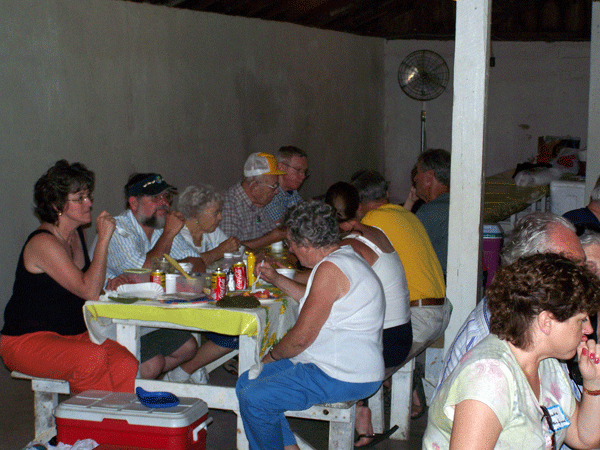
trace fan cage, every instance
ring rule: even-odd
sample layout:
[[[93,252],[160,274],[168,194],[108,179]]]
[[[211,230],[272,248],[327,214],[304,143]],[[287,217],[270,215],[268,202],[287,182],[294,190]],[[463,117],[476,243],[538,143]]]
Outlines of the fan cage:
[[[443,58],[438,54],[432,51],[426,50],[419,50],[410,54],[402,61],[398,70],[398,81],[401,88],[406,95],[416,100],[425,101],[435,99],[444,92],[449,80],[449,69]]]

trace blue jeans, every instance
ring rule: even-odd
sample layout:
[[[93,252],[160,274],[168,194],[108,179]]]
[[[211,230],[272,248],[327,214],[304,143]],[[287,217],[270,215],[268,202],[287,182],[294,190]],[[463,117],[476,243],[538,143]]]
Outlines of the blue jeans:
[[[316,404],[356,400],[366,398],[375,393],[382,382],[356,383],[344,382],[330,377],[313,364],[295,364],[286,359],[266,364],[258,377],[253,380],[248,380],[248,372],[243,373],[238,379],[236,390],[242,419],[251,450],[281,450],[286,446],[295,444],[296,440],[284,415],[285,410],[299,411],[304,410]]]

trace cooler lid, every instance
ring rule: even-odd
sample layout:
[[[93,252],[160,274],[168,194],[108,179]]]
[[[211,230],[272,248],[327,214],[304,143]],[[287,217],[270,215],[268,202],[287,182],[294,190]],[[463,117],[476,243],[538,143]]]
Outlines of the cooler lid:
[[[107,418],[127,421],[129,425],[139,425],[172,428],[186,427],[208,413],[207,404],[201,399],[186,397],[179,397],[180,402],[177,406],[169,408],[148,408],[141,404],[135,394],[105,391],[89,390],[81,393],[59,404],[54,413],[56,418],[100,422]]]

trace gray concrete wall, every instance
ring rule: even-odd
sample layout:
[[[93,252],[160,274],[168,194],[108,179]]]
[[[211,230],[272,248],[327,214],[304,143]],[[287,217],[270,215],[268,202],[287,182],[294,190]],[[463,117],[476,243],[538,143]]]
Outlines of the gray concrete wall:
[[[492,50],[497,65],[489,70],[489,78],[486,150],[484,169],[486,175],[492,175],[509,169],[537,155],[537,136],[554,135],[568,135],[580,137],[582,147],[587,144],[590,49],[589,42],[574,43],[514,42],[493,42]],[[394,200],[404,201],[410,187],[409,173],[420,152],[420,116],[423,105],[427,112],[426,130],[428,148],[450,148],[452,114],[454,41],[387,41],[386,45],[385,64],[385,125],[386,175],[391,182],[390,193]],[[401,61],[412,52],[421,49],[433,50],[442,56],[450,68],[450,82],[446,91],[437,98],[423,104],[406,96],[398,85],[397,72]]]
[[[238,181],[245,158],[254,151],[275,151],[280,145],[296,145],[309,152],[312,175],[302,191],[305,196],[319,195],[332,183],[362,167],[383,168],[383,40],[318,30],[287,24],[223,16],[113,0],[3,0],[0,18],[0,172],[5,192],[0,200],[2,237],[0,248],[4,282],[0,286],[0,311],[10,296],[17,258],[26,236],[38,225],[32,213],[32,191],[35,180],[57,160],[81,161],[97,173],[95,216],[103,209],[117,215],[123,208],[122,187],[132,171],[160,171],[170,183],[180,187],[202,181],[223,189]]]

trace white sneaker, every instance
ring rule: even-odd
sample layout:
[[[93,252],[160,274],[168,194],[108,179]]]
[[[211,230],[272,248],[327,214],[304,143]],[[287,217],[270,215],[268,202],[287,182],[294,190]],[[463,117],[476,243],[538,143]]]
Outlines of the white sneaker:
[[[209,378],[209,377],[208,373],[204,367],[203,367],[199,369],[198,369],[190,375],[189,380],[188,382],[194,384],[208,384]]]
[[[163,380],[165,381],[182,383],[186,383],[190,382],[191,375],[186,372],[178,366],[174,369],[168,372],[163,376]]]

